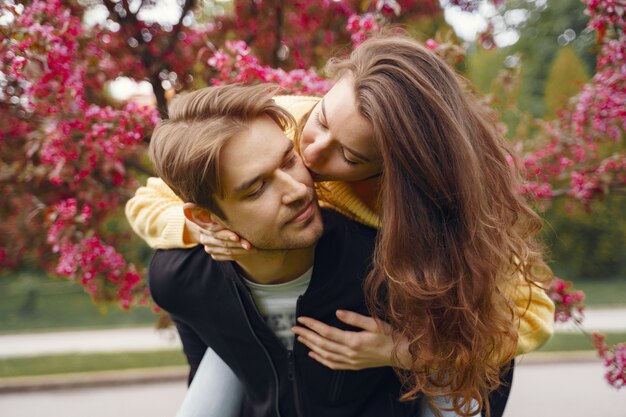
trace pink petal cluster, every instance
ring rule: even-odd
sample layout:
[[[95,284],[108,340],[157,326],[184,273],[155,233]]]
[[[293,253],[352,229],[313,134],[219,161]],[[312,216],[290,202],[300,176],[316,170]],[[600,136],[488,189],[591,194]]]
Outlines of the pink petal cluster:
[[[572,320],[576,323],[580,324],[584,317],[584,309],[585,307],[583,303],[585,296],[583,291],[573,290],[573,283],[556,278],[552,280],[552,281],[548,289],[548,294],[555,304],[555,320],[558,322],[567,322]]]
[[[316,71],[297,69],[286,71],[281,68],[275,68],[261,64],[259,60],[252,52],[248,45],[242,41],[227,41],[224,50],[218,50],[208,59],[207,64],[218,71],[218,76],[212,79],[212,84],[217,85],[228,83],[247,83],[260,81],[277,84],[283,88],[285,94],[300,94],[323,95],[330,89],[333,83],[317,75]]]
[[[347,31],[351,34],[351,39],[355,47],[362,43],[367,38],[369,34],[377,32],[382,28],[386,21],[384,16],[379,13],[366,13],[362,15],[353,14],[349,18],[346,27]]]
[[[626,387],[626,343],[619,343],[610,347],[605,342],[606,337],[604,335],[597,333],[593,333],[593,339],[594,347],[596,348],[600,357],[604,360],[604,364],[607,369],[605,374],[605,378],[610,385],[618,389]]]
[[[141,280],[133,265],[128,265],[121,254],[116,251],[114,247],[105,243],[97,236],[81,238],[86,230],[92,212],[91,207],[85,204],[79,212],[77,200],[73,197],[59,202],[48,214],[49,227],[47,237],[53,253],[59,254],[59,259],[55,269],[56,274],[78,281],[95,299],[101,299],[104,294],[114,295],[123,308],[128,308],[135,302],[145,303],[147,299],[144,287],[140,286]]]

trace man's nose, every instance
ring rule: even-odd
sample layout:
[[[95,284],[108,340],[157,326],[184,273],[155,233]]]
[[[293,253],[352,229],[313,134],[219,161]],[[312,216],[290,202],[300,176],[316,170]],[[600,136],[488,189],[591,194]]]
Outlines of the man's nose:
[[[304,183],[297,178],[294,177],[288,173],[284,172],[280,172],[281,180],[284,191],[282,201],[284,205],[289,205],[299,200],[304,200],[308,196],[309,190],[308,192],[309,187]]]

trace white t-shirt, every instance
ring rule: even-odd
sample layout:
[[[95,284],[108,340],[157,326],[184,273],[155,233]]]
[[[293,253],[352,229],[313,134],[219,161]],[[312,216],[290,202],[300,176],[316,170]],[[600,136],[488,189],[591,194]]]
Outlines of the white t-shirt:
[[[242,277],[245,283],[251,291],[255,303],[260,313],[268,325],[287,349],[292,350],[295,338],[293,333],[290,329],[296,324],[296,306],[298,298],[306,292],[312,276],[312,266],[308,271],[296,279],[286,283],[265,285],[256,283]]]

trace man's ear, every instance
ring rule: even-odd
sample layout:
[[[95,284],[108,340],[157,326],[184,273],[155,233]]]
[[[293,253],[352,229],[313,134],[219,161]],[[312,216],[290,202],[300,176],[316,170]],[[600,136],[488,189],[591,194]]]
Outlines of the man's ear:
[[[224,222],[217,216],[212,213],[208,210],[197,205],[193,203],[188,202],[183,204],[183,211],[186,218],[200,227],[204,228],[213,224],[216,223],[224,225]]]

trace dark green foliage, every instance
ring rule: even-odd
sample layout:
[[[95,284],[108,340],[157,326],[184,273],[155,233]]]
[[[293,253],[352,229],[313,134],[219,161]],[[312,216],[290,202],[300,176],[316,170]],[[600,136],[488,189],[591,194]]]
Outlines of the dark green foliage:
[[[549,249],[554,262],[552,266],[557,276],[569,280],[592,279],[624,279],[626,275],[626,196],[610,196],[603,202],[594,204],[591,209],[592,213],[586,212],[577,205],[574,209],[569,209],[566,201],[555,201],[553,206],[542,215],[547,220],[544,229],[544,238]],[[626,294],[622,294],[622,298],[626,300]]]

